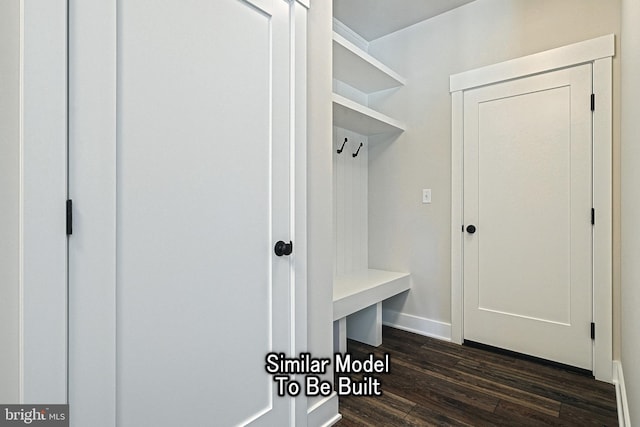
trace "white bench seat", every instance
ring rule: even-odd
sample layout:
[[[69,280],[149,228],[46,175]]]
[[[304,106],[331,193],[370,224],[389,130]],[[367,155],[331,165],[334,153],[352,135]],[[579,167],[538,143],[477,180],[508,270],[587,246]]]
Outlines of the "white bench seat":
[[[379,346],[382,342],[382,301],[410,289],[410,275],[405,273],[368,269],[337,277],[334,284],[333,299],[334,343],[335,351],[346,352],[346,339],[350,338],[374,346]]]

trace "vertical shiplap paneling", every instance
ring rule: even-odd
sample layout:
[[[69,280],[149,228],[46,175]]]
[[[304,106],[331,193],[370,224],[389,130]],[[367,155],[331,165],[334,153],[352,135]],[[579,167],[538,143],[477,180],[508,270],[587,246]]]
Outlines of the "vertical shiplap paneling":
[[[354,225],[359,215],[358,205],[354,197],[358,190],[359,186],[359,182],[358,171],[356,165],[356,159],[351,156],[356,149],[359,139],[352,131],[348,133],[349,140],[348,144],[349,150],[344,151],[346,173],[351,178],[344,184],[348,186],[348,198],[345,202],[349,207],[345,220],[347,227],[346,234],[348,251],[345,255],[347,260],[348,273],[356,270],[356,260],[359,249],[356,232]]]
[[[337,276],[345,274],[346,270],[345,252],[346,248],[345,229],[346,225],[345,220],[346,216],[345,195],[345,182],[346,178],[345,163],[345,154],[349,149],[348,145],[344,145],[342,153],[338,154],[336,151],[337,165],[335,182],[337,190],[335,194],[336,199],[334,205],[337,212],[336,231],[337,250],[336,254]],[[341,148],[345,137],[344,129],[337,128],[337,143]]]
[[[341,275],[368,268],[367,189],[368,185],[368,142],[367,137],[339,127],[334,127],[334,193],[335,201],[334,206],[336,250],[336,274]],[[342,153],[337,153],[345,138],[349,139]],[[357,157],[353,157],[360,143],[364,143]]]
[[[361,212],[357,225],[360,233],[360,246],[361,250],[358,265],[358,269],[368,269],[368,183],[368,138],[363,137],[363,146],[358,157],[359,161],[360,177],[361,186],[360,187],[360,191],[357,197],[359,201]]]
[[[352,229],[353,216],[355,215],[352,197],[354,184],[352,159],[350,153],[353,147],[354,138],[352,133],[348,131],[344,131],[348,141],[342,154],[341,155],[344,167],[344,179],[340,184],[343,188],[343,198],[342,202],[344,206],[344,219],[343,217],[344,227],[342,232],[344,239],[344,251],[343,255],[345,268],[345,273],[353,272],[353,227]]]
[[[358,223],[361,217],[358,194],[360,190],[360,169],[359,164],[361,151],[355,159],[352,155],[357,149],[362,139],[355,134],[352,134],[350,147],[351,149],[347,157],[352,179],[352,185],[350,198],[352,207],[352,213],[351,217],[347,219],[350,227],[351,250],[351,271],[357,270],[359,257],[361,250],[359,239],[359,230]]]
[[[345,248],[344,232],[345,226],[345,214],[344,191],[345,172],[344,163],[344,150],[342,154],[337,154],[337,148],[341,146],[345,136],[342,129],[333,127],[336,129],[336,144],[337,146],[335,155],[336,160],[335,177],[334,181],[336,189],[334,193],[335,200],[334,207],[336,211],[336,254],[336,274],[341,275],[345,273],[345,258],[344,254]]]
[[[339,200],[338,195],[339,169],[338,165],[340,157],[337,154],[337,150],[341,147],[340,138],[338,134],[338,128],[333,127],[332,142],[333,140],[333,154],[332,158],[333,162],[333,181],[332,179],[333,190],[332,194],[334,199],[333,202],[333,217],[334,256],[334,275],[337,276],[340,270],[338,261],[340,249],[338,235],[339,235],[338,231],[339,227],[338,218],[339,217],[338,213],[339,209],[337,201]]]

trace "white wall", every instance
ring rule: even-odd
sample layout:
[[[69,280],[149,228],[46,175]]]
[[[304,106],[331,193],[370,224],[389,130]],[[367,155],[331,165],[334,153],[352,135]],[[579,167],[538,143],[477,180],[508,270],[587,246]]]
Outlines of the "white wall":
[[[20,0],[5,0],[0,3],[0,201],[0,278],[0,344],[0,403],[19,403],[20,395],[20,359],[19,322],[20,316],[19,285],[19,223],[20,157]]]
[[[621,357],[631,419],[638,423],[640,419],[640,366],[638,362],[640,355],[640,229],[639,221],[640,217],[640,123],[640,58],[640,0],[622,0],[622,7],[622,118],[621,126],[622,146],[622,270],[622,353]]]
[[[307,155],[308,235],[308,348],[313,357],[332,357],[333,353],[332,329],[333,257],[334,248],[333,244],[332,171],[332,106],[331,99],[332,77],[332,34],[332,2],[319,0],[312,2],[309,12],[308,33],[308,150]],[[319,402],[320,398],[309,398],[308,402],[310,407]],[[326,379],[333,380],[333,374],[328,372]]]
[[[369,99],[372,106],[393,117],[407,122],[408,130],[395,141],[372,144],[369,153],[369,255],[371,268],[412,272],[412,289],[408,296],[402,295],[385,304],[384,308],[423,318],[450,323],[450,184],[451,98],[449,92],[449,75],[611,33],[619,34],[620,5],[618,0],[478,0],[462,7],[374,41],[370,45],[370,52],[408,79],[407,86]],[[619,169],[619,60],[617,56],[614,60],[614,209],[614,234],[618,237]],[[432,188],[432,205],[421,204],[421,188]],[[617,295],[619,280],[619,262],[614,265],[614,291]],[[615,240],[614,261],[619,251],[619,240]],[[614,318],[614,328],[618,329],[618,321]],[[616,346],[620,338],[614,333]]]

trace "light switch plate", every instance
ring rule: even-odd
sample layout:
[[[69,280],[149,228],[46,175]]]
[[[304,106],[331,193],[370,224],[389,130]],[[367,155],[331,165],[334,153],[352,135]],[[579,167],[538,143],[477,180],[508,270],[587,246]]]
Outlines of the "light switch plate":
[[[422,203],[426,204],[430,204],[431,202],[431,189],[423,189],[422,196]]]

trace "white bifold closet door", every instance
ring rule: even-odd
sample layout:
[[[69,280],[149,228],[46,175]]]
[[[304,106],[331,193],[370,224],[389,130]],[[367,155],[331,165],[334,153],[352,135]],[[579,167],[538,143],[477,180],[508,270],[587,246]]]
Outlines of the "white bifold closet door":
[[[590,97],[592,76],[591,64],[566,69],[469,90],[464,95],[464,339],[471,340],[591,370],[592,366],[592,342],[589,334],[592,317],[592,146]]]

